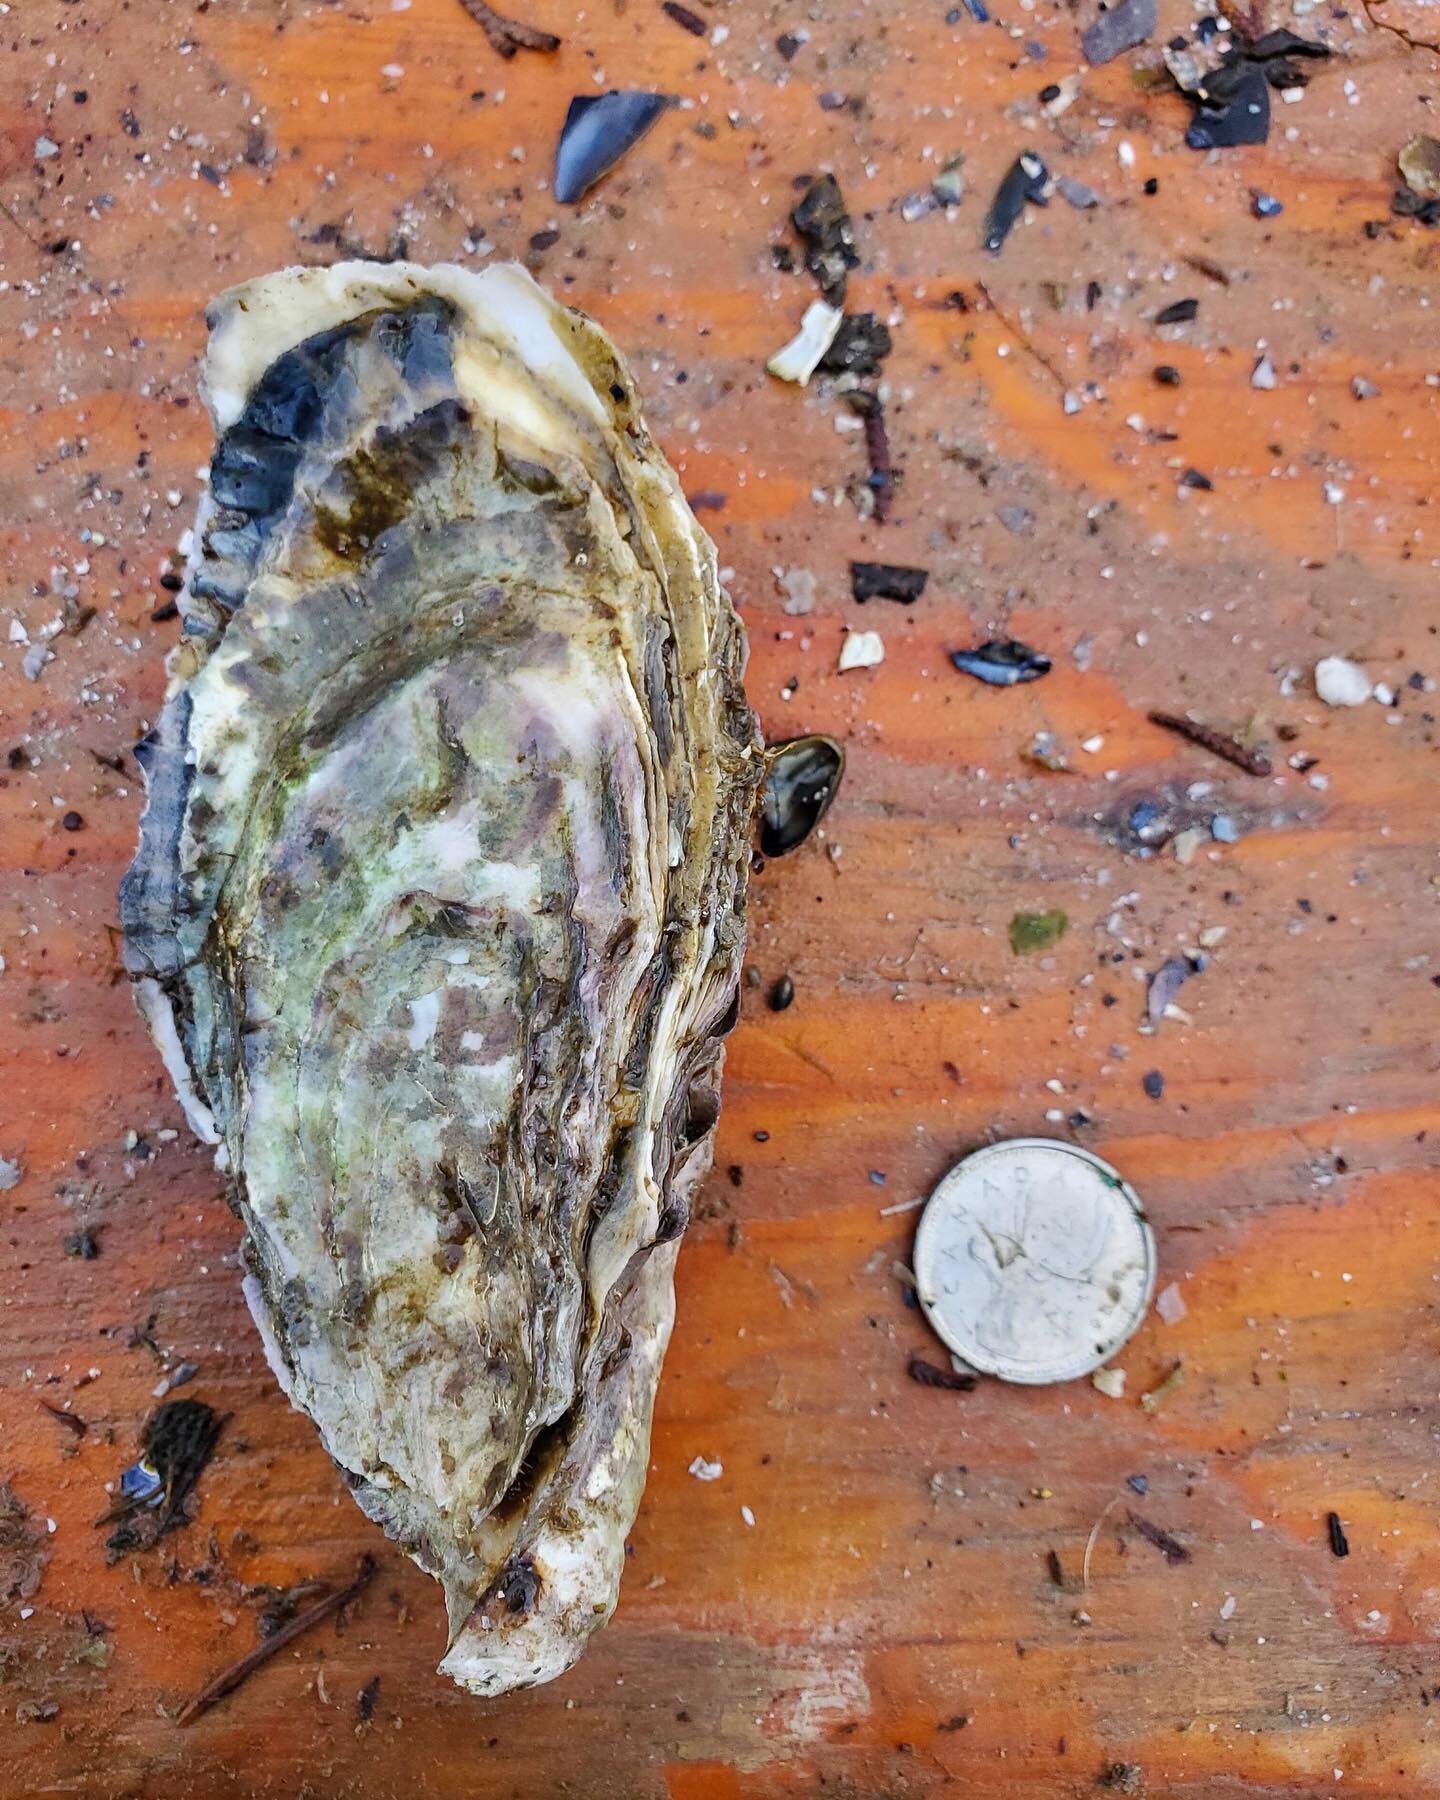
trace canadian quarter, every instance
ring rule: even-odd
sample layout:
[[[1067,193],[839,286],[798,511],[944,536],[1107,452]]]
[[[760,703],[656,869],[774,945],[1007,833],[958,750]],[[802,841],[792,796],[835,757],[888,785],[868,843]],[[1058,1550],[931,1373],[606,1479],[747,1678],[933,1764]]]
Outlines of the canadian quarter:
[[[1088,1150],[1039,1137],[994,1143],[965,1158],[940,1181],[926,1205],[916,1235],[914,1261],[919,1300],[937,1334],[969,1368],[1012,1382],[1037,1385],[1076,1379],[1103,1365],[1130,1338],[1144,1317],[1156,1280],[1155,1242],[1138,1196],[1116,1170]]]

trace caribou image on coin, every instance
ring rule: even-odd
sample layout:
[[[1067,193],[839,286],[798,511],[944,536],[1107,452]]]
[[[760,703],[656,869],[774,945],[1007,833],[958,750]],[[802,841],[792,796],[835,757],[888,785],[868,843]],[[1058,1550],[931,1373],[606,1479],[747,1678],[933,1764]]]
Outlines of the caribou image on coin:
[[[1156,1278],[1154,1240],[1138,1198],[1115,1170],[1087,1150],[1043,1139],[1020,1139],[988,1146],[960,1162],[938,1184],[923,1213],[916,1237],[915,1269],[919,1299],[935,1331],[970,1368],[1014,1382],[1037,1384],[1075,1379],[1100,1366],[1128,1340],[1144,1316]]]

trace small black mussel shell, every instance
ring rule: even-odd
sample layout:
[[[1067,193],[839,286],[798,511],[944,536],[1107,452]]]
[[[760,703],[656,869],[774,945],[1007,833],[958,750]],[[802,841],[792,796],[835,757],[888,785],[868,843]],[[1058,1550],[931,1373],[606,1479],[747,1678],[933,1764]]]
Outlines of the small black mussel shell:
[[[667,95],[638,90],[612,90],[599,95],[580,95],[572,99],[557,147],[553,186],[554,199],[561,204],[574,204],[638,142],[672,103]]]
[[[768,772],[763,792],[760,821],[760,849],[766,858],[788,854],[804,842],[824,817],[841,782],[845,761],[843,749],[833,739],[817,733],[787,740],[768,749]]]
[[[951,651],[951,661],[957,669],[989,685],[1008,686],[1036,680],[1051,671],[1052,663],[1048,656],[1015,639],[991,639],[973,650]]]

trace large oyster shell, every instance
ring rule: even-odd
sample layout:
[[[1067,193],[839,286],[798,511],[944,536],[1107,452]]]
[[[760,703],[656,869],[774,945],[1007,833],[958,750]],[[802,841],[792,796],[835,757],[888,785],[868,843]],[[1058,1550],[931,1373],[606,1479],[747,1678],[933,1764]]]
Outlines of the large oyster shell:
[[[278,1380],[315,1422],[363,1508],[444,1584],[452,1638],[442,1669],[488,1695],[555,1676],[610,1613],[644,1477],[653,1394],[672,1316],[672,1267],[691,1187],[709,1162],[724,1034],[735,1015],[749,841],[762,757],[741,684],[744,637],[672,471],[643,428],[628,371],[600,328],[549,299],[522,270],[347,264],[273,274],[230,291],[213,306],[204,386],[219,438],[198,520],[164,714],[142,751],[150,789],[138,854],[121,890],[127,966],[194,1129],[218,1147],[245,1230],[246,1293]]]

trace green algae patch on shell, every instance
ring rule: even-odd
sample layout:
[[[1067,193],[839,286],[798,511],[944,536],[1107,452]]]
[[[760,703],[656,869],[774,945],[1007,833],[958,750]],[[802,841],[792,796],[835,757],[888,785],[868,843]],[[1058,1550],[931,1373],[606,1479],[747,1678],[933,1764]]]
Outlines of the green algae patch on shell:
[[[522,270],[346,263],[261,277],[215,302],[203,386],[218,436],[180,601],[184,627],[161,720],[139,752],[150,790],[138,854],[121,888],[126,968],[193,1128],[215,1146],[244,1229],[245,1289],[271,1365],[290,1400],[310,1415],[362,1508],[443,1584],[451,1629],[443,1670],[491,1695],[559,1674],[611,1611],[646,1468],[651,1407],[673,1312],[672,1267],[691,1189],[709,1164],[724,1043],[738,986],[750,837],[765,762],[742,684],[744,635],[671,469],[644,429],[628,370],[600,327],[549,299]]]

